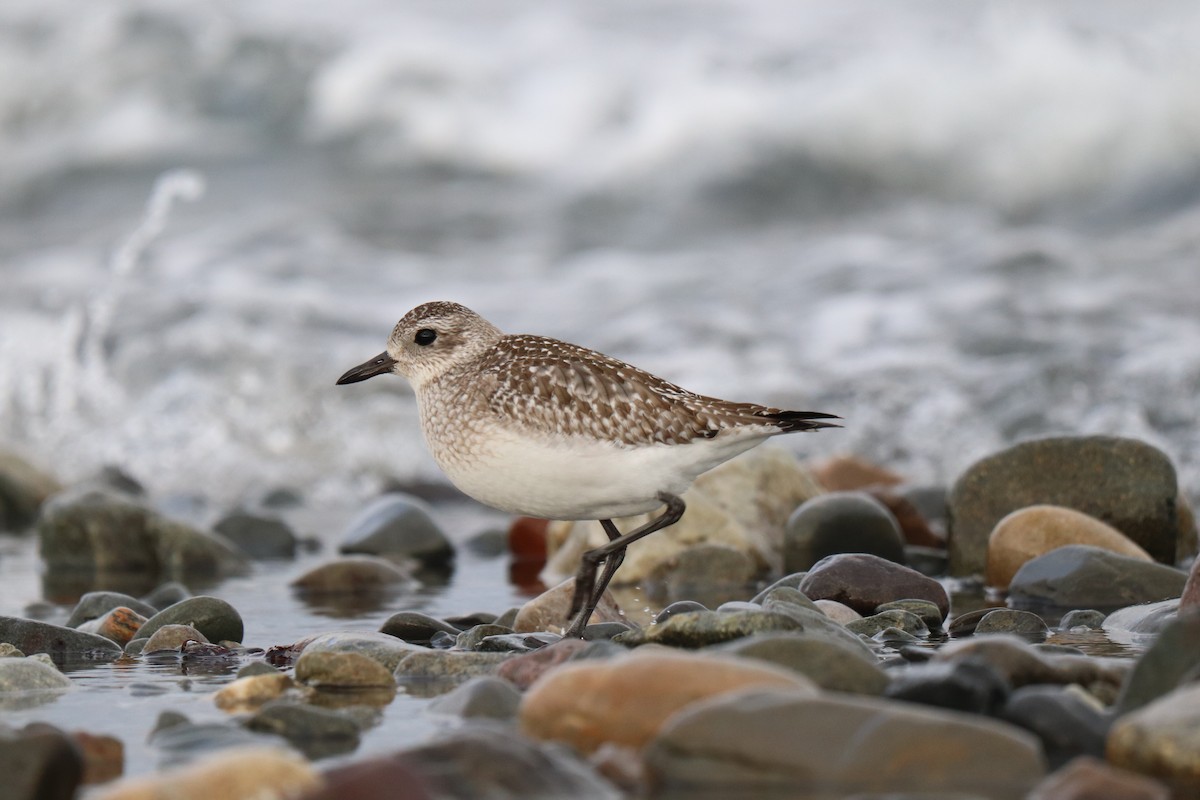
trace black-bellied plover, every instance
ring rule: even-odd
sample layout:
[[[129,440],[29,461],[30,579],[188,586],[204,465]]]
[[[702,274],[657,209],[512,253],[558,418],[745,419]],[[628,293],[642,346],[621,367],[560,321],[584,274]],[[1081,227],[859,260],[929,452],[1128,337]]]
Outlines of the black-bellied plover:
[[[452,302],[430,302],[413,309],[395,325],[384,352],[343,374],[336,384],[349,384],[390,372],[407,377],[415,390],[423,432],[433,458],[457,488],[484,504],[514,514],[562,520],[599,520],[611,541],[583,554],[576,578],[567,636],[579,637],[631,543],[678,521],[686,508],[680,496],[699,475],[777,434],[831,427],[835,415],[732,402],[695,394],[628,364],[583,347],[536,335],[507,335],[468,308]],[[622,534],[611,520],[664,507],[666,511],[638,529]]]

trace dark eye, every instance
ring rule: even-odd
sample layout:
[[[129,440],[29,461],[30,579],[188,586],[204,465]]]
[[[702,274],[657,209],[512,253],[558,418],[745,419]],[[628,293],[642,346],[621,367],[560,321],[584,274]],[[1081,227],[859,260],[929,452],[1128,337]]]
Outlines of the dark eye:
[[[437,337],[437,333],[434,329],[425,328],[417,331],[414,338],[414,342],[421,346],[426,346],[434,342]]]

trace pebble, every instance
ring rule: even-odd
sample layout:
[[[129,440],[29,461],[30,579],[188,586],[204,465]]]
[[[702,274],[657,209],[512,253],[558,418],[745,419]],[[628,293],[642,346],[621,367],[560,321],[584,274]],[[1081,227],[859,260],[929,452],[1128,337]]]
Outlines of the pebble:
[[[139,630],[148,619],[129,608],[121,606],[113,609],[102,616],[78,625],[77,630],[102,636],[111,640],[122,646],[138,636]]]
[[[845,625],[847,631],[864,636],[873,637],[882,632],[893,628],[916,637],[928,636],[929,630],[921,618],[911,612],[899,609],[893,609],[852,621]]]
[[[989,536],[987,550],[986,582],[990,587],[1007,588],[1020,567],[1030,560],[1065,545],[1088,545],[1147,562],[1153,560],[1147,552],[1115,528],[1093,517],[1070,508],[1051,505],[1035,505],[1014,511],[999,521]]]
[[[944,619],[949,611],[949,597],[940,583],[904,566],[870,554],[841,554],[824,558],[809,571],[798,589],[812,599],[829,599],[844,603],[860,613],[869,614],[881,604],[895,600],[908,599],[924,599],[934,603]]]
[[[4,783],[3,789],[5,800],[73,800],[82,781],[84,770],[82,755],[72,739],[60,729],[44,723],[31,723],[20,729],[11,728],[0,719],[0,770]]]
[[[772,583],[762,590],[749,601],[758,604],[762,604],[768,596],[778,588],[783,588],[792,589],[798,591],[798,587],[808,573],[806,572],[798,572],[785,575]]]
[[[1080,755],[1036,785],[1025,800],[1171,800],[1171,793],[1167,787],[1151,778],[1114,767],[1096,758]]]
[[[209,639],[193,626],[180,624],[165,624],[158,628],[147,640],[143,646],[142,651],[148,653],[169,650],[180,650],[187,641],[195,641],[208,644]]]
[[[522,696],[520,691],[511,683],[498,677],[488,676],[477,676],[430,703],[429,711],[466,718],[511,719],[516,717]]]
[[[111,640],[102,636],[48,623],[15,617],[0,616],[0,642],[7,642],[26,654],[45,653],[60,661],[71,655],[86,655],[91,658],[114,659],[121,655],[121,647]]]
[[[958,638],[972,635],[981,619],[996,608],[992,607],[985,607],[956,615],[947,627],[948,634],[952,637]]]
[[[45,504],[37,522],[40,550],[48,578],[53,580],[56,573],[95,575],[100,581],[110,576],[124,578],[133,575],[157,579],[187,580],[194,578],[213,579],[246,573],[246,557],[222,537],[209,534],[177,520],[168,518],[132,499],[106,491],[68,489],[56,495]]]
[[[545,632],[536,632],[532,633],[503,633],[484,636],[474,643],[474,650],[480,652],[492,652],[521,653],[534,651],[561,640],[561,635]],[[595,639],[597,628],[589,625],[584,631],[584,640]],[[631,629],[623,627],[623,632]],[[493,626],[498,628],[503,626]]]
[[[161,628],[167,625],[189,625],[202,634],[208,642],[241,642],[244,635],[243,619],[234,607],[222,599],[205,595],[197,595],[163,609],[146,621],[140,628],[139,638],[151,637]]]
[[[299,750],[311,761],[352,752],[359,746],[361,731],[359,724],[349,717],[336,711],[299,703],[272,700],[243,722],[248,730],[282,737]]]
[[[1107,741],[1106,759],[1115,766],[1160,777],[1174,786],[1178,797],[1200,797],[1200,684],[1193,683],[1161,696],[1153,701],[1121,716],[1114,722]]]
[[[1138,709],[1173,691],[1178,687],[1197,678],[1197,666],[1200,662],[1200,614],[1192,613],[1174,619],[1162,628],[1157,637],[1137,660],[1129,677],[1124,685],[1116,707],[1118,713],[1124,714]]]
[[[705,611],[710,610],[705,606],[697,601],[681,600],[669,604],[662,609],[654,618],[656,624],[664,623],[674,615],[696,611]]]
[[[926,576],[937,578],[943,577],[947,574],[948,562],[947,551],[943,548],[935,548],[912,545],[905,545],[905,562],[909,567]]]
[[[141,600],[156,610],[160,610],[192,597],[193,593],[184,585],[177,581],[168,581],[159,585],[144,597]]]
[[[653,574],[647,578],[647,587],[655,598],[667,604],[681,600],[693,600],[710,607],[717,606],[725,602],[744,598],[760,569],[754,558],[739,550],[724,544],[702,543],[682,551],[672,558],[660,564]]]
[[[889,698],[956,711],[992,716],[1005,706],[1011,690],[1010,684],[998,670],[980,659],[965,659],[960,661],[928,662],[909,665],[890,671],[891,680],[883,692]]]
[[[607,650],[608,644],[596,645],[580,639],[564,639],[535,651],[514,657],[502,663],[496,671],[496,675],[523,691],[535,682],[540,676],[564,662],[580,657],[584,657],[587,653]]]
[[[326,633],[313,637],[304,644],[301,655],[308,653],[356,653],[373,659],[389,671],[394,671],[402,660],[414,653],[426,652],[425,648],[405,642],[395,637],[376,632],[348,632]]]
[[[35,658],[8,658],[0,659],[0,708],[11,710],[33,707],[51,701],[72,688],[70,680],[53,666]]]
[[[386,620],[380,628],[380,632],[403,640],[413,644],[428,646],[433,636],[440,631],[457,636],[461,630],[450,623],[417,611],[402,611],[394,614]]]
[[[876,486],[895,486],[903,483],[903,477],[875,463],[854,455],[834,455],[811,466],[812,477],[828,492],[854,491]]]
[[[462,650],[474,650],[481,649],[480,644],[485,638],[498,636],[513,633],[513,629],[506,626],[491,624],[477,625],[466,631],[459,633],[456,638],[456,648]]]
[[[786,573],[807,570],[826,556],[842,553],[870,553],[893,562],[903,562],[904,541],[899,524],[887,508],[872,496],[863,492],[835,492],[812,498],[797,508],[787,521],[784,537],[783,568]]]
[[[865,490],[867,494],[885,506],[899,526],[907,555],[910,547],[933,549],[944,552],[946,544],[944,532],[935,530],[918,508],[908,497],[898,491],[882,487],[874,487]]]
[[[394,671],[395,680],[412,695],[429,697],[445,693],[472,678],[483,675],[494,674],[506,660],[513,657],[512,653],[496,652],[467,652],[420,649],[409,654],[399,662]]]
[[[26,460],[12,452],[0,451],[0,531],[21,532],[33,524],[43,503],[62,488],[58,481]]]
[[[777,689],[739,692],[696,703],[673,716],[643,752],[651,782],[691,796],[721,796],[722,789],[735,784],[743,796],[767,795],[781,787],[820,787],[830,798],[871,794],[986,797],[990,800],[1018,800],[1045,772],[1038,741],[1026,732],[1005,723],[883,699],[844,695],[810,695]]]
[[[66,623],[66,627],[75,628],[84,623],[103,616],[110,611],[119,607],[125,607],[148,619],[156,613],[159,609],[149,603],[119,592],[103,591],[93,591],[82,595],[74,607]]]
[[[1026,562],[1018,571],[1009,585],[1009,604],[1014,605],[1046,605],[1067,608],[1102,608],[1152,602],[1180,596],[1186,579],[1184,573],[1171,567],[1116,554],[1106,550],[1085,545],[1067,545]]]
[[[278,516],[256,514],[245,511],[234,511],[215,523],[214,530],[231,542],[252,559],[287,559],[294,558],[297,550],[297,537],[291,527]]]
[[[565,664],[544,676],[526,692],[520,708],[520,728],[525,734],[541,739],[566,742],[582,753],[592,753],[605,741],[638,749],[648,742],[671,715],[697,700],[753,687],[776,687],[807,696],[817,692],[813,682],[797,674],[768,664],[713,655],[680,653],[660,650],[598,661],[587,660]]]
[[[1038,615],[1028,611],[1009,609],[994,609],[980,618],[975,629],[975,634],[1004,633],[1015,634],[1029,639],[1033,641],[1043,641],[1049,633],[1049,628],[1045,621]]]
[[[1114,694],[1125,680],[1129,670],[1126,661],[1102,660],[1076,655],[1062,655],[1038,650],[1035,646],[1016,636],[1008,634],[977,635],[948,643],[935,652],[933,662],[978,659],[992,666],[1014,687],[1040,683],[1051,684],[1079,683],[1094,694]]]
[[[395,687],[395,681],[391,671],[374,659],[356,652],[339,652],[315,651],[307,648],[295,663],[294,672],[296,682],[318,689],[362,689]]]
[[[941,628],[943,623],[942,613],[936,604],[928,600],[912,599],[902,599],[881,604],[874,609],[874,613],[878,614],[889,610],[901,610],[909,612],[918,616],[930,630],[936,630]]]
[[[862,614],[842,603],[833,600],[822,599],[813,601],[818,610],[833,621],[844,626],[851,621],[862,618]]]
[[[627,646],[635,646],[651,643],[694,649],[768,631],[802,630],[803,624],[787,614],[763,610],[727,612],[709,611],[705,610],[675,614],[666,621],[643,629],[630,631],[615,637],[614,641]]]
[[[432,511],[426,503],[410,495],[399,493],[390,493],[376,500],[353,519],[343,534],[339,548],[340,553],[410,558],[429,568],[438,569],[448,567],[455,557],[455,549],[445,534],[433,519]]]
[[[1038,504],[1051,504],[1071,508],[1101,520],[1118,529],[1157,560],[1166,563],[1174,562],[1179,525],[1176,512],[1177,476],[1169,458],[1155,447],[1134,439],[1103,436],[1065,436],[1026,441],[977,461],[958,477],[947,498],[951,525],[949,541],[951,575],[959,576],[985,572],[988,537],[999,521],[1014,510]]]
[[[560,634],[564,632],[571,621],[568,616],[574,591],[574,578],[569,578],[528,601],[520,609],[512,627],[517,632],[547,631]],[[591,622],[617,622],[624,621],[624,616],[611,592],[607,589],[591,618]]]
[[[1103,758],[1110,721],[1102,706],[1077,687],[1033,685],[1020,688],[1012,693],[1000,717],[1033,733],[1041,740],[1044,752],[1051,768],[1055,768],[1078,756],[1085,755]]]
[[[1102,630],[1107,615],[1100,611],[1093,609],[1075,609],[1066,613],[1061,619],[1058,627],[1060,631],[1070,631],[1075,629]]]
[[[19,649],[7,642],[0,642],[0,658],[24,658],[25,654]]]
[[[1187,610],[1196,608],[1200,608],[1200,558],[1196,558],[1193,562],[1181,597],[1180,604],[1181,610]]]
[[[867,654],[873,654],[872,650],[864,644],[858,636],[848,630],[841,624],[826,616],[822,611],[777,599],[769,598],[761,610],[773,614],[782,614],[800,625],[792,632],[801,632],[807,637],[828,640]]]
[[[252,797],[256,800],[290,800],[305,791],[315,789],[322,784],[321,777],[306,760],[292,752],[280,748],[250,747],[227,750],[202,758],[186,766],[142,777],[127,779],[100,791],[94,800],[156,800],[169,797],[173,800],[207,800],[220,797]]]
[[[277,672],[271,674],[263,674],[240,677],[217,690],[214,694],[214,702],[219,709],[230,712],[242,712],[256,709],[268,702],[280,698],[295,685],[291,676]]]
[[[110,782],[120,777],[124,771],[124,745],[121,740],[113,736],[93,734],[81,731],[74,731],[70,735],[83,757],[84,771],[82,782],[85,786]]]
[[[883,692],[889,681],[888,677],[878,665],[876,659],[859,648],[853,648],[836,641],[807,637],[803,634],[779,633],[754,635],[713,647],[712,652],[725,654],[765,661],[801,674],[823,689],[856,694],[877,695]]]
[[[415,588],[417,584],[410,569],[385,559],[373,556],[358,555],[337,558],[314,567],[292,581],[290,585],[297,591],[305,595],[356,595],[380,593],[409,588]]]

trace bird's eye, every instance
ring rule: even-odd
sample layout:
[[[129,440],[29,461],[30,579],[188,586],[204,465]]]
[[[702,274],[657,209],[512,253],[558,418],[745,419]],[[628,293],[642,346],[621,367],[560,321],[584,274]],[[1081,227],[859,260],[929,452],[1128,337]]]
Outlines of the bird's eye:
[[[414,342],[421,346],[426,346],[434,342],[437,337],[437,333],[434,329],[424,328],[417,331],[414,338]]]

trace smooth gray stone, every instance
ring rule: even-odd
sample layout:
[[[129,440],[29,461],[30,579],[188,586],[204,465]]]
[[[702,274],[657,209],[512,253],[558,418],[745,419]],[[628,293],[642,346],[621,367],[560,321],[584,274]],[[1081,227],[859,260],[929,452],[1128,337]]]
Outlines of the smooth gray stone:
[[[252,559],[263,559],[294,558],[297,548],[297,537],[291,527],[280,518],[241,511],[236,511],[219,520],[214,527],[215,531],[233,543]]]
[[[435,634],[440,631],[457,637],[461,630],[448,622],[420,612],[410,611],[402,611],[394,614],[385,621],[381,627],[380,632],[414,644],[427,645]]]
[[[468,718],[480,717],[496,719],[511,719],[515,717],[522,698],[521,692],[507,680],[485,675],[473,678],[430,703],[429,710],[433,712],[453,715]]]
[[[1049,627],[1041,617],[1031,612],[1012,609],[995,609],[982,617],[976,626],[975,633],[979,635],[990,633],[1011,633],[1035,640],[1045,639],[1049,632]]]
[[[218,643],[224,641],[242,642],[244,630],[242,618],[234,607],[222,599],[209,596],[201,595],[192,597],[168,607],[157,613],[146,622],[138,632],[138,638],[149,638],[163,626],[172,624],[189,625],[199,631],[211,642]]]
[[[904,539],[899,523],[884,504],[865,492],[831,492],[808,499],[792,513],[785,527],[783,552],[785,573],[807,570],[827,556],[843,553],[870,553],[897,563],[904,563]]]
[[[401,493],[393,493],[381,497],[370,505],[352,521],[343,535],[339,551],[345,554],[361,554],[386,556],[403,555],[417,560],[429,567],[444,567],[454,559],[455,552],[452,544],[434,520],[429,506],[417,498]]]
[[[1042,742],[1044,751],[1051,768],[1056,768],[1078,756],[1087,755],[1100,759],[1104,759],[1106,737],[1112,720],[1103,711],[1081,696],[1081,690],[1055,686],[1035,685],[1023,687],[1013,692],[1001,715],[1002,718],[1035,734]]]
[[[1153,642],[1137,661],[1122,689],[1116,708],[1117,714],[1125,714],[1139,709],[1200,676],[1200,613],[1190,613],[1177,618],[1164,627]]]
[[[44,723],[31,723],[20,729],[13,729],[0,720],[0,773],[3,777],[2,796],[7,800],[74,800],[83,778],[84,770],[83,755],[71,737],[59,729]]]
[[[959,661],[919,663],[890,671],[891,680],[883,693],[889,698],[962,712],[992,716],[1004,706],[1011,690],[1010,684],[998,670],[980,659],[967,659]]]
[[[801,633],[779,633],[775,634],[759,634],[714,646],[708,650],[763,660],[790,669],[807,677],[823,689],[857,694],[880,695],[888,684],[888,677],[878,665],[875,657],[868,654],[861,648],[852,647],[839,641],[812,637]]]
[[[358,747],[361,735],[360,724],[347,716],[336,711],[310,705],[284,701],[271,701],[243,722],[247,729],[259,733],[264,733],[282,737],[299,750],[308,758],[313,760],[351,752]]]
[[[916,637],[928,636],[929,630],[920,617],[908,611],[897,609],[893,609],[849,622],[844,626],[849,632],[869,637],[873,637],[886,630],[893,628]]]
[[[96,591],[87,593],[80,597],[65,625],[70,628],[75,628],[84,623],[102,617],[110,611],[118,607],[126,607],[147,618],[151,617],[159,610],[148,603],[123,593],[106,591]]]
[[[86,654],[90,657],[105,659],[115,659],[122,653],[121,647],[106,637],[52,624],[15,617],[0,617],[0,642],[8,642],[25,654],[46,653],[57,661],[68,660],[68,656],[78,656]]]
[[[303,653],[316,652],[349,652],[358,653],[371,658],[390,670],[395,670],[398,664],[413,653],[430,652],[425,648],[405,642],[393,636],[376,632],[333,632],[319,635],[310,640],[303,649]]]
[[[1013,606],[1032,605],[1046,605],[1067,608],[1111,608],[1180,597],[1187,577],[1182,571],[1163,565],[1123,556],[1103,549],[1084,545],[1068,545],[1049,552],[1024,563],[1014,576],[1009,587],[1009,604]]]

